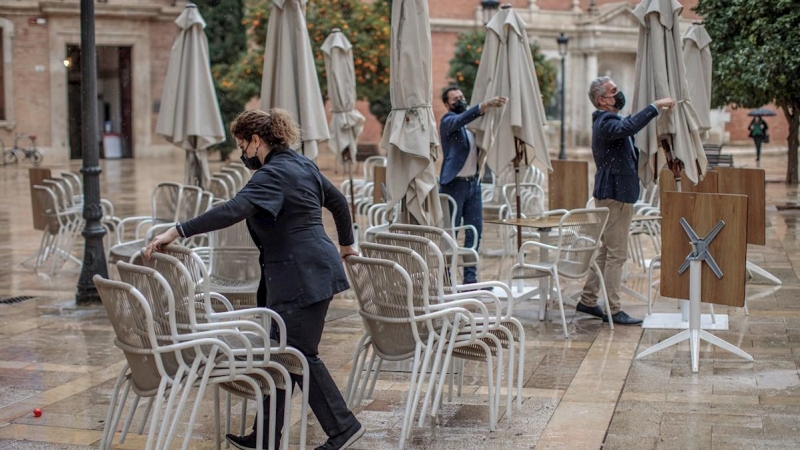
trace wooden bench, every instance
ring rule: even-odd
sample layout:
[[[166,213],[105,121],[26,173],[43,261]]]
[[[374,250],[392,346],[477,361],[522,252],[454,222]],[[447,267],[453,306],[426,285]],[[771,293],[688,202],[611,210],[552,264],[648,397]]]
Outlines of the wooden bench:
[[[725,166],[729,167],[733,167],[733,155],[727,154],[721,154],[722,144],[704,144],[704,149],[707,159],[709,167]]]

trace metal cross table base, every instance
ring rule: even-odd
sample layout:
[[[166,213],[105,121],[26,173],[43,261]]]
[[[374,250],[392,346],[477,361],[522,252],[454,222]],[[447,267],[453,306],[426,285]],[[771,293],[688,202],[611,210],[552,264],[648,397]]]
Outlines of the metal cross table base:
[[[709,233],[704,239],[699,237],[684,218],[680,218],[680,223],[690,239],[693,249],[679,269],[679,273],[683,273],[688,268],[690,272],[689,319],[689,328],[639,353],[635,359],[639,359],[687,340],[690,342],[691,363],[693,373],[697,373],[699,369],[699,356],[700,340],[705,341],[741,357],[749,361],[753,361],[753,357],[734,345],[702,329],[701,325],[702,265],[703,260],[707,263],[718,278],[722,278],[723,274],[713,257],[708,251],[708,246],[725,224],[721,220]]]

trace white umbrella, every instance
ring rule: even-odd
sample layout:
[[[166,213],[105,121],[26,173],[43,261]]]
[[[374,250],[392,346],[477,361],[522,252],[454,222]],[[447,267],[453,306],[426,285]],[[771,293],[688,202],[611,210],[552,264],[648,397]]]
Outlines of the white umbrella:
[[[318,151],[318,144],[329,139],[324,106],[317,75],[305,17],[306,0],[271,0],[273,4],[270,13],[266,40],[261,92],[261,109],[265,111],[274,108],[283,108],[293,115],[300,125],[302,132],[301,142],[296,149],[312,160],[316,158]]]
[[[391,99],[392,109],[386,122],[381,145],[387,152],[387,180],[388,210],[405,198],[406,209],[416,221],[424,225],[436,225],[443,215],[438,197],[438,185],[433,161],[438,157],[439,138],[432,108],[432,65],[430,27],[427,0],[394,0],[392,4],[391,49]]]
[[[712,58],[710,47],[711,39],[702,23],[693,23],[683,36],[683,56],[687,80],[694,80],[688,86],[690,99],[700,122],[700,131],[706,135],[711,128],[710,114],[711,104]]]
[[[636,143],[642,153],[639,159],[639,177],[647,185],[654,180],[658,168],[655,160],[660,146],[665,151],[670,168],[677,174],[682,167],[691,181],[696,184],[705,175],[707,163],[700,136],[700,121],[690,100],[684,64],[681,54],[681,37],[679,31],[679,16],[683,6],[676,0],[644,0],[632,11],[640,23],[639,43],[636,64],[636,85],[633,98],[633,107],[636,112],[659,98],[671,97],[679,103],[672,109],[661,111],[657,119],[636,135]]]
[[[163,136],[170,142],[186,150],[185,183],[207,188],[211,182],[206,149],[225,140],[224,126],[222,120],[210,68],[207,39],[204,33],[205,23],[195,5],[190,2],[175,22],[180,29],[180,33],[173,44],[161,100],[160,110],[156,127],[156,133]]]
[[[356,158],[358,140],[363,130],[366,119],[355,107],[357,98],[352,46],[340,29],[334,28],[323,43],[322,50],[324,56],[327,77],[328,93],[332,109],[332,116],[330,124],[331,136],[328,146],[345,163],[349,180],[351,213],[355,236],[358,237],[355,209],[354,190],[352,176],[352,163]]]
[[[500,173],[506,166],[517,158],[517,141],[524,142],[525,148],[532,147],[534,151],[533,159],[543,168],[552,170],[548,153],[545,131],[546,116],[524,21],[510,8],[502,8],[486,25],[487,32],[473,92],[471,103],[476,104],[501,96],[509,97],[505,107],[489,109],[485,115],[471,123],[468,127],[475,135],[477,144],[481,151],[481,161],[486,162],[495,173]]]
[[[509,97],[505,107],[489,109],[485,115],[468,125],[475,135],[476,142],[481,152],[480,157],[481,167],[485,161],[495,173],[500,173],[509,163],[513,162],[515,171],[517,217],[520,217],[521,204],[520,195],[520,163],[529,164],[527,148],[532,147],[534,151],[534,159],[543,169],[552,170],[547,148],[545,132],[546,116],[524,22],[511,8],[504,6],[486,25],[487,32],[471,102],[476,104],[501,96]],[[522,243],[522,232],[518,227],[517,239],[519,248]]]

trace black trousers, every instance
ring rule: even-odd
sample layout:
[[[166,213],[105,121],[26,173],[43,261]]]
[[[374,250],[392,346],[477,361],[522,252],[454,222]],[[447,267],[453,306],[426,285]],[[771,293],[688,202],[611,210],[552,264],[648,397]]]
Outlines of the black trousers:
[[[309,405],[324,431],[329,437],[337,435],[349,428],[356,422],[356,418],[348,408],[339,390],[322,360],[318,356],[318,346],[322,336],[326,315],[331,299],[301,308],[280,313],[286,326],[287,336],[287,344],[299,350],[307,358],[309,370],[309,387],[302,386],[302,377],[291,374],[293,388],[298,385],[303,389],[308,389]],[[284,408],[285,390],[276,390],[276,443],[280,441],[280,435],[284,422]],[[269,397],[264,398],[264,412],[269,410]],[[269,420],[264,420],[265,430]],[[277,332],[277,327],[273,326],[273,333]]]

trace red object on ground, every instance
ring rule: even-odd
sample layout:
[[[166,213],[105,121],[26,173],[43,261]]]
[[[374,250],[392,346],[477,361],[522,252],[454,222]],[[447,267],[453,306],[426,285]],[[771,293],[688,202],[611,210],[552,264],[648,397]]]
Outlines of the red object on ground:
[[[39,408],[37,408],[33,410],[33,413],[36,418],[37,416],[37,418],[42,416],[42,410]]]

